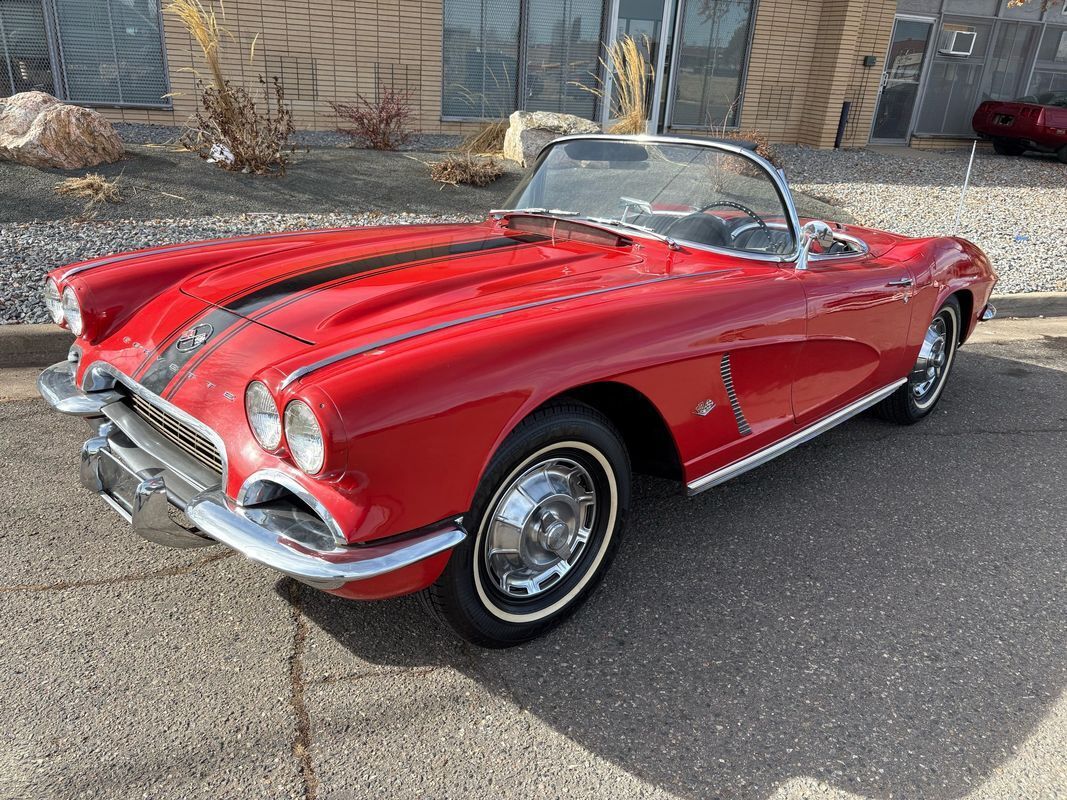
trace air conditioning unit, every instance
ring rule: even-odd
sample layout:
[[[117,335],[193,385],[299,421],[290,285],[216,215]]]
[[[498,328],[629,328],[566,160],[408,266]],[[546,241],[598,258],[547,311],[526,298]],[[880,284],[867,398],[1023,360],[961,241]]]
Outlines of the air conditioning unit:
[[[972,54],[976,42],[977,34],[974,30],[954,30],[946,29],[941,32],[938,49],[939,53],[943,55],[959,56],[966,57]]]

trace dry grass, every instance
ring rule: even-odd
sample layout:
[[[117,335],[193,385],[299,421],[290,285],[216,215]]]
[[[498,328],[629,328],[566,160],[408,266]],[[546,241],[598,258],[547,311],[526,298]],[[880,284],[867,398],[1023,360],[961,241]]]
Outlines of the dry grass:
[[[87,173],[84,177],[66,178],[55,187],[55,192],[60,195],[73,197],[85,200],[84,214],[89,217],[92,211],[99,205],[106,202],[116,204],[121,203],[122,199],[117,180],[109,181],[98,173]]]
[[[222,40],[224,36],[232,39],[232,35],[227,32],[220,23],[214,7],[206,6],[199,0],[172,0],[165,8],[166,12],[174,15],[180,20],[202,51],[212,77],[212,81],[216,89],[223,91],[226,83],[221,64],[220,55]],[[224,17],[226,13],[220,3]]]
[[[504,138],[509,125],[509,119],[500,119],[486,125],[478,131],[465,138],[457,148],[457,152],[469,154],[488,154],[495,155],[503,152]]]
[[[490,184],[502,176],[505,170],[502,164],[493,158],[476,158],[469,154],[463,155],[448,155],[442,160],[429,164],[431,178],[436,182],[454,186],[462,184],[480,187]]]
[[[644,53],[650,48],[648,38],[644,37],[644,51],[638,40],[630,36],[623,36],[618,38],[610,48],[608,61],[600,60],[603,67],[611,76],[612,81],[611,104],[611,116],[617,121],[609,129],[610,133],[627,134],[644,134],[647,129],[647,87],[655,72]],[[574,83],[578,87],[595,95],[603,100],[605,96],[605,89]]]

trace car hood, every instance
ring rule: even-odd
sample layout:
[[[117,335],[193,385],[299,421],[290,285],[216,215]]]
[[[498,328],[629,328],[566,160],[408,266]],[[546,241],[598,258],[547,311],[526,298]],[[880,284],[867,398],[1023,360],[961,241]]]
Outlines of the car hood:
[[[644,262],[627,246],[611,246],[571,240],[557,240],[535,233],[511,231],[487,225],[429,226],[353,231],[346,237],[312,235],[266,247],[261,244],[229,249],[225,260],[182,281],[181,293],[309,344],[319,344],[415,324],[423,325],[465,314],[478,314],[529,300],[544,300],[601,285],[630,280]]]

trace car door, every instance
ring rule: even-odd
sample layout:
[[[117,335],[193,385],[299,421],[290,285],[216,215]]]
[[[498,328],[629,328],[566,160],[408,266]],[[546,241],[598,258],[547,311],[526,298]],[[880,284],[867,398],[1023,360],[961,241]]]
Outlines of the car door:
[[[796,422],[801,425],[808,424],[849,403],[881,388],[897,379],[910,321],[913,277],[903,263],[871,257],[864,246],[863,251],[837,255],[812,255],[803,268],[794,269],[805,294],[807,310],[807,327],[793,386],[793,409]]]

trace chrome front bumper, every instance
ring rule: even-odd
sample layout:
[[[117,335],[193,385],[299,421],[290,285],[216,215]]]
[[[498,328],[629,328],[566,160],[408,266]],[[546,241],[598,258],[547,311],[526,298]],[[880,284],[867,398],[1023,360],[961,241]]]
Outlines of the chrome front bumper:
[[[84,392],[74,384],[75,364],[64,361],[45,370],[38,380],[39,392],[58,411],[85,418],[95,433],[82,447],[80,472],[82,485],[97,493],[145,539],[170,547],[194,547],[222,543],[258,562],[319,589],[338,589],[346,583],[374,578],[406,567],[457,546],[467,535],[458,522],[447,522],[382,544],[338,545],[327,523],[305,509],[272,502],[244,506],[225,496],[217,475],[213,476],[159,436],[125,406],[122,393],[111,389],[97,392]]]

